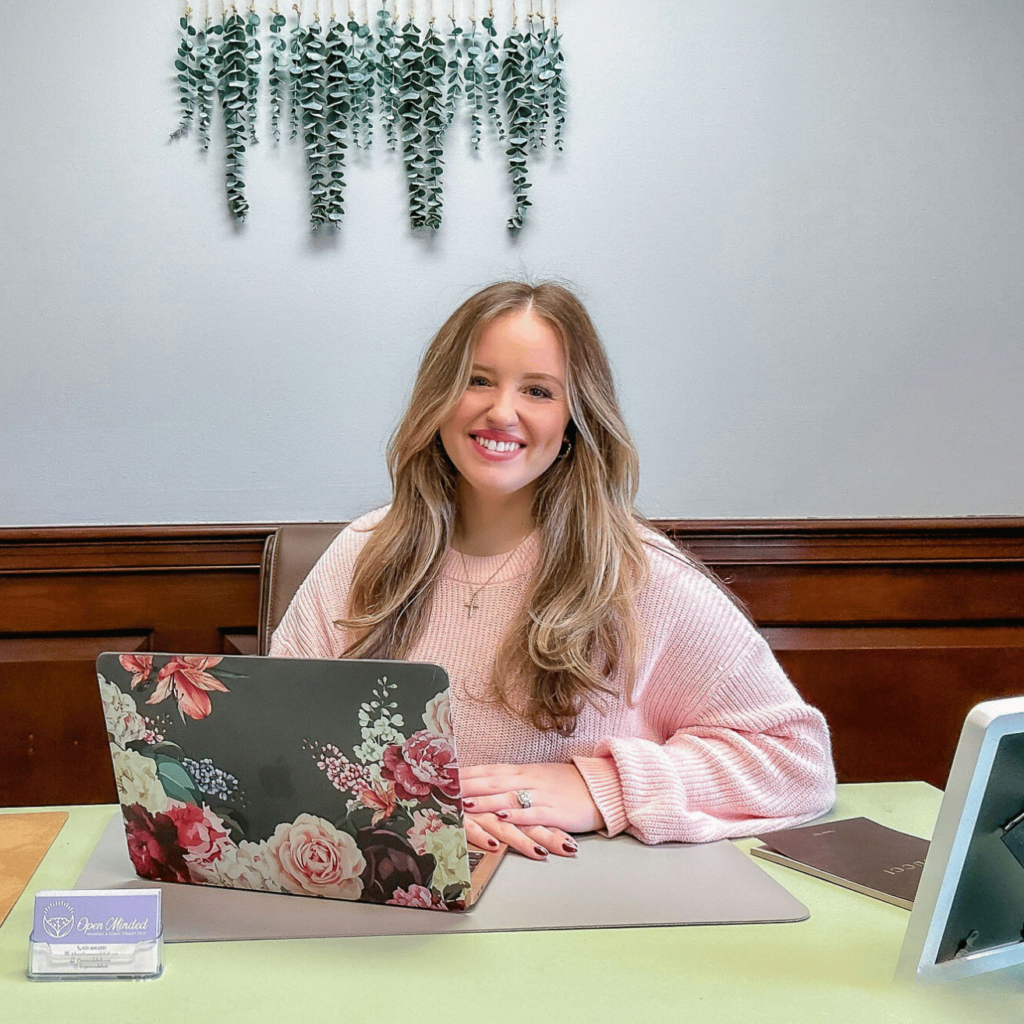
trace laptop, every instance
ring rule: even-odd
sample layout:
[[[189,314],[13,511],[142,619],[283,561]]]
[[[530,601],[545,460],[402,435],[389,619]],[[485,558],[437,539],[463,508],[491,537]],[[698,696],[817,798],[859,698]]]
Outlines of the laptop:
[[[473,906],[508,847],[489,853],[467,844],[446,673],[437,665],[395,661],[315,660],[243,656],[205,656],[137,653],[103,653],[97,660],[97,673],[129,853],[137,874],[146,879],[457,912]]]

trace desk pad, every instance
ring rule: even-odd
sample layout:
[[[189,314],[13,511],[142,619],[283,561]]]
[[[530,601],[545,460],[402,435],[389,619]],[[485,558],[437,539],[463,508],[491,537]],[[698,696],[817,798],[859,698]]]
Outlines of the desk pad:
[[[551,856],[547,862],[535,862],[511,853],[504,858],[478,905],[463,913],[450,913],[143,880],[136,876],[128,855],[119,811],[112,819],[77,882],[76,888],[160,887],[163,891],[164,941],[187,941],[460,933],[498,931],[790,922],[808,919],[810,911],[732,843],[644,845],[626,835],[610,839],[595,835],[579,837],[580,852],[574,860]]]
[[[68,812],[27,812],[23,813],[0,815],[0,925],[4,921],[30,880],[57,835],[68,818]]]

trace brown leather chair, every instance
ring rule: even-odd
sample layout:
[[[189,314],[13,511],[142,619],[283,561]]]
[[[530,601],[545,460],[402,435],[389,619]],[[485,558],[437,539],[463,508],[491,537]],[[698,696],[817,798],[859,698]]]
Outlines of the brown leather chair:
[[[265,655],[269,652],[271,635],[283,616],[295,593],[314,565],[346,523],[315,523],[310,524],[289,524],[280,527],[267,537],[261,562],[259,607],[257,628],[258,654]]]

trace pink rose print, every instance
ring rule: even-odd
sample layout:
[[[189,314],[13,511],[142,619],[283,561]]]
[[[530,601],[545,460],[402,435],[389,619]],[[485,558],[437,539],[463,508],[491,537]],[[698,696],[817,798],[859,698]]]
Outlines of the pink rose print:
[[[353,838],[324,819],[303,813],[291,824],[281,823],[266,843],[267,864],[276,882],[285,890],[293,893],[347,899],[359,899],[363,886],[361,875],[365,867],[365,861]]]
[[[439,895],[435,894],[429,889],[423,886],[412,884],[407,891],[398,887],[391,898],[386,901],[388,904],[426,909],[441,910],[449,910]]]
[[[183,720],[186,715],[195,720],[201,720],[209,715],[212,707],[207,691],[229,692],[226,686],[206,670],[220,663],[221,657],[184,656],[170,659],[160,670],[157,677],[157,687],[146,704],[159,703],[173,693]]]
[[[179,804],[175,802],[167,808],[166,815],[176,824],[178,844],[184,851],[186,862],[207,864],[221,859],[225,848],[231,844],[228,831],[216,814],[207,807],[201,808],[192,804]]]
[[[152,670],[152,655],[119,655],[119,662],[124,669],[132,674],[131,689],[135,689],[147,680]]]
[[[458,802],[460,794],[457,763],[454,749],[449,740],[422,729],[400,745],[392,745],[384,749],[382,774],[394,782],[397,795],[401,799],[419,800],[433,792],[442,800]]]
[[[427,704],[422,719],[427,730],[445,737],[450,740],[454,734],[449,694],[446,690],[430,700]]]

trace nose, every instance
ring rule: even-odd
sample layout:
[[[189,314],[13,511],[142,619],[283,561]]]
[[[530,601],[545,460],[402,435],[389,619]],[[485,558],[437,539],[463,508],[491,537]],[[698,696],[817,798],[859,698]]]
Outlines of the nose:
[[[515,424],[518,420],[518,413],[516,403],[516,393],[514,388],[499,388],[494,389],[492,393],[492,402],[487,414],[488,421],[497,428],[504,428]]]

